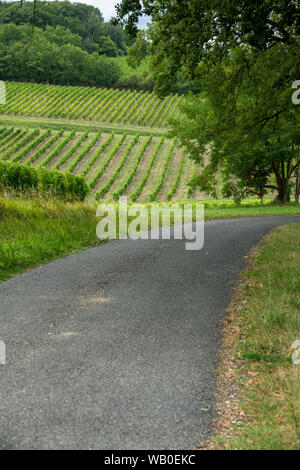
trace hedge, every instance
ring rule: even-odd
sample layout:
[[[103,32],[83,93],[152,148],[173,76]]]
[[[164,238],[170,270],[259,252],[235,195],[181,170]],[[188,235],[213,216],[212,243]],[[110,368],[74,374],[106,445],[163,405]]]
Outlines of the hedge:
[[[0,161],[0,188],[11,190],[21,193],[33,190],[46,197],[57,197],[68,201],[72,201],[76,200],[83,201],[87,195],[90,189],[88,184],[83,176],[79,175],[74,175],[68,172],[62,173],[56,170],[49,170],[42,168],[36,168],[25,165],[9,162]]]

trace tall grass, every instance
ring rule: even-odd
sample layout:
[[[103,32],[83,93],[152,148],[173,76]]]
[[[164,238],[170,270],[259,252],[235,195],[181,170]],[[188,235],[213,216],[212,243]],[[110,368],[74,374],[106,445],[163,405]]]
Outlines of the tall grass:
[[[300,223],[277,228],[267,237],[266,244],[259,247],[251,269],[247,272],[239,294],[235,300],[231,318],[232,332],[237,341],[237,348],[231,353],[237,360],[235,369],[230,372],[236,382],[240,384],[240,405],[245,421],[233,427],[233,437],[225,442],[226,448],[254,450],[300,449],[300,365],[294,365],[291,359],[293,341],[300,340]]]
[[[96,234],[96,227],[99,220],[96,217],[96,204],[89,204],[81,202],[64,202],[60,200],[50,199],[45,200],[37,197],[5,195],[0,197],[0,280],[8,279],[12,275],[23,271],[29,268],[55,259],[99,243]],[[205,220],[260,215],[276,215],[292,213],[300,213],[300,205],[276,206],[255,206],[245,207],[241,206],[219,207],[213,207],[212,202],[205,210]]]
[[[44,200],[37,198],[8,198],[0,197],[0,280],[8,279],[12,275],[23,271],[38,264],[47,262],[87,247],[93,246],[99,242],[96,236],[96,219],[94,207],[83,203],[67,203],[57,200]]]

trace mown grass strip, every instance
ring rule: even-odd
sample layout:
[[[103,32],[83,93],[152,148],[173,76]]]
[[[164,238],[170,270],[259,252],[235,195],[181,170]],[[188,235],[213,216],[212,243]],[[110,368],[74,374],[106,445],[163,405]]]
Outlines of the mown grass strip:
[[[299,247],[300,233],[300,223],[277,228],[267,236],[264,244],[256,249],[250,268],[244,275],[230,310],[230,326],[225,328],[225,344],[231,344],[231,351],[223,350],[234,362],[234,367],[230,371],[231,380],[239,384],[238,402],[231,403],[231,408],[242,414],[243,418],[237,427],[230,422],[232,437],[228,439],[219,434],[215,440],[215,445],[232,449],[257,450],[285,450],[300,449],[300,365],[293,364],[291,355],[297,350],[292,348],[293,343],[300,338],[300,251]],[[221,374],[226,373],[226,368]]]
[[[71,130],[75,130],[78,132],[82,132],[86,131],[91,132],[96,132],[100,131],[109,133],[113,131],[117,134],[122,134],[125,132],[132,135],[156,135],[161,136],[165,134],[165,129],[160,129],[142,128],[135,126],[130,127],[130,126],[111,123],[112,124],[105,124],[102,122],[93,123],[73,120],[53,119],[41,117],[12,118],[11,116],[1,116],[0,118],[0,125],[27,128],[51,129],[52,130],[62,130],[66,131]]]

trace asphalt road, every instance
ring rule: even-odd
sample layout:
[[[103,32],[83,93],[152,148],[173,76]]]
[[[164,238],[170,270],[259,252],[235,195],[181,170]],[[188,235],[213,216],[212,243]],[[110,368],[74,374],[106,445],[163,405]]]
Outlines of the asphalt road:
[[[7,344],[7,365],[0,365],[1,383],[0,416],[0,449],[192,449],[207,438],[214,415],[215,368],[220,336],[220,321],[232,295],[232,288],[244,263],[244,257],[252,246],[267,232],[275,226],[300,220],[298,216],[286,216],[227,220],[208,222],[205,227],[205,245],[202,251],[186,251],[181,240],[118,241],[87,250],[38,268],[0,284],[0,339]]]

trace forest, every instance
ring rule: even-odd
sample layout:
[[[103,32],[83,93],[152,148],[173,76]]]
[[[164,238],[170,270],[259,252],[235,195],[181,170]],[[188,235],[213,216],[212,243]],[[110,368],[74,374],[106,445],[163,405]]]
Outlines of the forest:
[[[9,3],[5,2],[0,2],[0,74],[2,79],[68,85],[112,86],[117,83],[122,73],[117,61],[110,59],[126,55],[126,49],[131,43],[122,27],[105,22],[100,11],[92,6],[78,3],[74,4],[67,1],[55,2],[38,2],[34,14],[32,2],[24,2],[21,8],[13,2]]]

